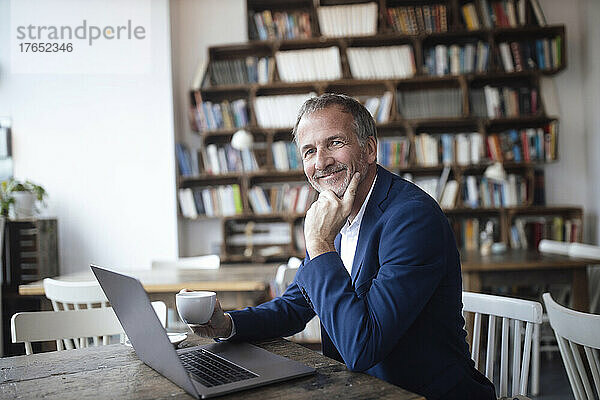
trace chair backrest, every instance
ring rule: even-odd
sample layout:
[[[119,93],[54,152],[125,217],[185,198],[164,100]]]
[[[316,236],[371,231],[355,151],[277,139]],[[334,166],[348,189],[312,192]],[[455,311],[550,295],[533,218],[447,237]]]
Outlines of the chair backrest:
[[[463,292],[463,312],[474,313],[471,349],[471,356],[475,363],[475,367],[479,369],[480,347],[482,324],[482,317],[487,315],[487,344],[485,360],[485,376],[493,382],[494,372],[494,363],[496,355],[496,321],[501,319],[501,334],[499,388],[499,397],[508,397],[509,368],[509,356],[512,352],[512,373],[511,396],[526,395],[528,382],[533,336],[534,324],[542,324],[542,305],[537,302],[479,293]],[[509,353],[510,324],[513,324],[512,351]],[[524,340],[522,342],[522,334],[523,322],[525,330]]]
[[[63,339],[86,337],[109,336],[123,333],[123,329],[112,308],[107,307],[79,310],[54,311],[23,312],[14,314],[11,319],[11,325],[12,343],[18,343],[25,342],[26,355],[33,354],[31,342],[48,341],[56,340],[58,344]]]
[[[600,343],[600,315],[584,313],[567,308],[555,302],[550,293],[544,293],[543,297],[551,327],[553,328],[571,387],[576,400],[591,399],[600,399],[600,359],[599,355]],[[595,396],[589,379],[591,374],[596,392]],[[582,350],[586,357],[587,366],[581,356]]]
[[[108,306],[108,301],[102,289],[97,281],[72,282],[56,280],[51,278],[47,278],[43,280],[43,284],[46,297],[52,302],[53,308],[56,311],[71,309],[77,309],[92,308],[92,305],[99,304],[103,307]]]
[[[108,307],[109,303],[100,285],[96,280],[92,281],[73,282],[67,281],[61,281],[50,278],[45,278],[43,282],[44,289],[46,296],[52,303],[54,311],[76,310],[89,309],[95,307]],[[74,340],[69,339],[57,340],[57,350],[63,350],[63,344],[66,349],[80,348],[87,346],[87,339],[84,337],[71,336]],[[167,311],[165,303],[161,301],[152,302],[155,311],[161,323],[165,328],[167,317]],[[101,339],[103,344],[108,344],[108,336],[101,335],[94,338],[94,344],[98,345]]]
[[[298,266],[291,266],[288,264],[281,264],[278,268],[276,273],[275,280],[274,280],[276,296],[279,296],[283,294],[287,288],[293,281],[297,271],[298,271]]]

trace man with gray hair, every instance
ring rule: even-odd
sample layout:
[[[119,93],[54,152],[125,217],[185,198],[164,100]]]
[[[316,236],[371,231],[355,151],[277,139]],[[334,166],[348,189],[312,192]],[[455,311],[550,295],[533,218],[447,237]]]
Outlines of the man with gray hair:
[[[283,295],[259,306],[224,314],[218,302],[211,320],[205,325],[191,327],[199,335],[237,341],[256,340],[289,335],[299,332],[315,314],[320,317],[323,354],[345,363],[349,369],[367,373],[432,399],[496,399],[493,385],[475,369],[469,354],[462,314],[462,287],[459,256],[453,233],[445,216],[435,201],[418,187],[377,165],[377,143],[375,123],[368,111],[358,102],[350,97],[336,94],[325,94],[306,101],[300,110],[293,133],[301,155],[306,176],[319,195],[306,214],[304,229],[307,254],[292,283]]]

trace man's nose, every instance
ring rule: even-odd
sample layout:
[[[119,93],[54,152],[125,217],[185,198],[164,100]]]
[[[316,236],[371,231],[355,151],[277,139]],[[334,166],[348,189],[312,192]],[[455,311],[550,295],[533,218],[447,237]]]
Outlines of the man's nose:
[[[321,149],[317,149],[315,169],[322,170],[333,164],[334,164],[334,160],[330,153],[326,150]]]

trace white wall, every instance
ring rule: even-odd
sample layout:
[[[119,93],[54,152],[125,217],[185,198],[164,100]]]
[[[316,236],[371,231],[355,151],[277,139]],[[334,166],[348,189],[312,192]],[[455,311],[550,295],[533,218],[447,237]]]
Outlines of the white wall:
[[[584,40],[583,66],[584,96],[586,139],[587,165],[589,179],[586,183],[588,187],[588,199],[587,210],[593,218],[588,225],[589,229],[590,243],[600,244],[600,138],[600,115],[598,111],[600,102],[600,49],[597,44],[600,37],[600,2],[596,0],[585,0],[584,5],[582,19],[586,27],[586,36]]]
[[[170,259],[176,257],[177,251],[173,113],[172,102],[169,4],[167,0],[152,0],[151,38],[152,42],[151,70],[150,74],[116,75],[66,74],[60,75],[38,74],[11,74],[9,55],[9,0],[0,0],[0,116],[11,116],[13,123],[13,151],[16,178],[28,178],[45,186],[49,194],[48,214],[57,217],[59,222],[59,247],[61,273],[86,269],[90,262],[121,268],[149,268],[151,259]],[[126,63],[128,59],[115,59],[114,63]]]
[[[560,106],[559,161],[545,167],[546,195],[549,204],[571,204],[583,206],[585,215],[584,228],[584,240],[590,243],[598,243],[598,214],[600,210],[600,193],[598,187],[600,180],[600,121],[597,110],[600,99],[600,54],[597,48],[597,41],[600,37],[597,23],[600,10],[600,3],[593,0],[580,0],[569,2],[558,0],[542,0],[542,6],[549,24],[566,24],[567,69],[555,77]]]
[[[247,40],[245,0],[171,0],[171,11],[174,102],[176,135],[178,139],[196,146],[200,144],[199,136],[191,131],[188,120],[189,94],[193,77],[199,64],[208,59],[208,47],[228,43],[239,43]],[[179,231],[180,255],[187,256],[212,253],[222,240],[221,223],[219,219],[202,219],[198,221],[191,221],[179,218]]]

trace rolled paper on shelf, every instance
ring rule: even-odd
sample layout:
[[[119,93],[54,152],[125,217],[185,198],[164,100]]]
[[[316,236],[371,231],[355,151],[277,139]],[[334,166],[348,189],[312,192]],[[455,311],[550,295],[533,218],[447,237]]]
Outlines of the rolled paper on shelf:
[[[543,253],[548,253],[564,255],[566,256],[569,255],[569,251],[571,243],[557,241],[545,239],[542,239],[539,244],[538,250]]]
[[[597,246],[579,243],[571,243],[569,249],[569,256],[574,257],[590,259],[598,260],[600,263],[600,246]]]
[[[600,261],[600,246],[591,245],[573,242],[574,243],[569,243],[544,239],[540,241],[538,248],[540,252],[556,254],[567,255],[571,257],[591,259]]]

